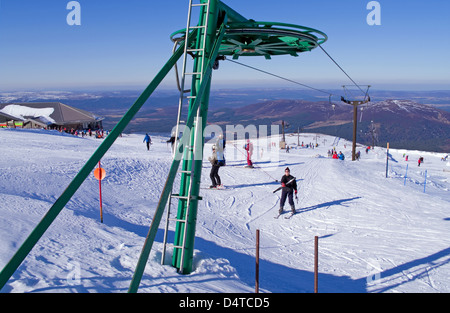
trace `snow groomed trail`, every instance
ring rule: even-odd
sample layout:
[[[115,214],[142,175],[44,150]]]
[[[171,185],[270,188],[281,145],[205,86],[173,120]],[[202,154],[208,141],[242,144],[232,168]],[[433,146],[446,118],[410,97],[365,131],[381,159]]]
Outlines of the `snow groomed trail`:
[[[280,151],[276,162],[255,161],[256,169],[245,168],[245,156],[238,151],[244,142],[227,142],[226,155],[234,155],[219,172],[226,190],[209,190],[210,152],[212,143],[206,144],[202,177],[201,196],[198,213],[193,274],[180,276],[173,267],[160,265],[164,219],[161,225],[139,291],[144,292],[254,292],[255,236],[256,228],[261,230],[260,288],[262,292],[313,292],[314,236],[319,236],[319,292],[450,292],[450,241],[448,234],[450,219],[449,166],[441,160],[444,154],[391,149],[389,178],[385,177],[386,150],[378,147],[366,154],[361,146],[361,161],[351,162],[351,143],[319,134],[319,147],[315,149],[296,147],[297,137],[288,137],[287,143],[294,147],[289,152]],[[163,137],[152,136],[153,144],[148,153],[141,135],[123,135],[101,161],[107,176],[102,183],[104,223],[100,224],[98,184],[92,174],[86,181],[1,292],[126,292],[167,175],[171,160],[170,148]],[[0,143],[3,148],[0,160],[0,269],[5,265],[99,144],[99,139],[83,139],[52,132],[0,129]],[[280,193],[273,193],[287,165],[299,186],[297,213],[290,219],[274,219],[279,207]],[[337,149],[346,155],[346,161],[329,159],[326,152],[338,141]],[[315,142],[315,134],[303,134],[299,141]],[[417,167],[418,156],[425,156],[425,163]],[[425,169],[427,173],[426,193],[423,183]],[[409,154],[409,162],[404,161],[403,153]],[[405,180],[406,164],[410,168]]]

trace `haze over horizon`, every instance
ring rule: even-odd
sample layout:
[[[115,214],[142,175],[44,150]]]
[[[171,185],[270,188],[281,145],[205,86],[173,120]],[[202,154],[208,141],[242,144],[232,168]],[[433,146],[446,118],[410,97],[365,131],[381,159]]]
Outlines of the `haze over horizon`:
[[[0,40],[3,44],[0,54],[0,91],[23,90],[144,89],[172,54],[172,42],[168,39],[171,33],[185,27],[188,1],[181,1],[177,7],[172,2],[112,1],[105,3],[94,1],[79,1],[81,9],[81,25],[68,26],[66,19],[70,11],[66,7],[68,1],[54,2],[1,0],[0,5]],[[357,83],[363,85],[369,84],[380,90],[450,90],[450,61],[447,56],[450,46],[450,40],[441,34],[450,28],[446,13],[450,11],[450,2],[423,2],[418,0],[402,1],[398,0],[378,1],[381,6],[381,25],[369,26],[366,17],[371,12],[367,8],[368,1],[340,1],[322,0],[311,2],[284,0],[276,3],[290,10],[274,9],[272,0],[261,0],[256,7],[252,2],[233,0],[223,1],[245,17],[261,21],[272,21],[295,24],[315,28],[326,33],[329,39],[323,46]],[[269,61],[261,57],[241,57],[240,62],[319,88],[336,89],[351,83],[345,76],[319,48],[295,58],[290,56],[274,57]],[[288,83],[225,61],[221,65],[220,70],[214,72],[213,88],[289,87]],[[159,88],[173,88],[175,81],[174,73],[170,73]],[[420,18],[420,23],[412,22]]]

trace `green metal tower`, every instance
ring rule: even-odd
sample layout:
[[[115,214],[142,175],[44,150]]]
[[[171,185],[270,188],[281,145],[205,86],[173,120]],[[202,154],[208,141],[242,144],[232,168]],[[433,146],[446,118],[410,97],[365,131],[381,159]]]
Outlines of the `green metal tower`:
[[[195,230],[199,197],[204,142],[203,133],[207,120],[212,70],[218,57],[230,56],[234,59],[244,56],[263,56],[269,60],[272,56],[285,55],[297,56],[301,53],[311,51],[327,40],[327,35],[317,30],[297,25],[271,22],[259,22],[247,19],[219,0],[189,0],[188,28],[173,33],[170,38],[177,43],[177,48],[172,56],[87,162],[0,273],[0,289],[4,286],[61,211],[139,110],[180,58],[184,56],[178,125],[180,121],[180,114],[184,101],[188,102],[186,126],[190,131],[184,133],[174,151],[173,161],[130,285],[129,292],[137,292],[161,220],[168,203],[178,201],[174,247],[172,265],[178,268],[181,273],[191,273],[194,248]],[[173,184],[177,174],[182,174],[179,194],[172,193]],[[194,56],[193,72],[186,71],[186,55]],[[193,26],[190,25],[192,11],[199,9],[199,23]],[[186,95],[183,84],[190,79],[191,83],[190,95]]]
[[[207,0],[202,2],[198,25],[192,27],[188,25],[186,32],[186,38],[197,32],[196,39],[194,47],[185,46],[185,58],[189,52],[195,55],[192,73],[188,73],[183,68],[182,81],[185,81],[187,77],[192,76],[191,91],[190,96],[186,97],[190,102],[188,114],[196,114],[194,124],[190,131],[190,140],[185,150],[182,163],[180,192],[178,196],[178,205],[177,222],[175,234],[173,259],[172,264],[182,273],[191,273],[197,212],[199,197],[204,143],[203,132],[206,125],[211,81],[211,74],[206,73],[204,65],[213,63],[218,54],[217,49],[219,45],[214,45],[218,35],[217,26],[219,17],[218,2]],[[200,102],[198,110],[192,111],[193,104],[198,98]],[[203,93],[199,93],[202,83],[206,85]],[[189,11],[191,14],[194,7],[191,0]],[[185,97],[183,91],[180,98],[180,105]],[[222,27],[221,38],[224,33],[224,28]],[[220,25],[224,23],[222,15]]]
[[[174,42],[182,42],[188,40],[190,36],[196,34],[196,41],[185,47],[185,58],[189,52],[194,58],[194,64],[192,74],[191,94],[186,98],[190,99],[189,114],[196,114],[192,111],[193,103],[197,97],[201,97],[199,108],[195,118],[202,122],[193,124],[190,141],[186,148],[182,164],[181,188],[179,194],[175,195],[178,200],[178,209],[172,265],[179,269],[180,273],[190,273],[192,269],[196,221],[199,196],[199,191],[204,140],[202,136],[207,119],[211,75],[206,73],[205,64],[214,62],[217,56],[232,56],[235,60],[241,56],[263,56],[268,59],[275,55],[287,55],[297,56],[300,52],[310,51],[326,40],[326,35],[313,29],[289,24],[262,22],[257,22],[247,19],[218,0],[203,0],[196,4],[190,0],[187,28],[174,33],[171,37]],[[201,8],[198,25],[190,26],[190,17],[194,8]],[[182,79],[180,106],[184,98],[184,82],[186,78],[186,70],[184,65]],[[204,93],[200,95],[199,91],[202,83],[206,84]]]

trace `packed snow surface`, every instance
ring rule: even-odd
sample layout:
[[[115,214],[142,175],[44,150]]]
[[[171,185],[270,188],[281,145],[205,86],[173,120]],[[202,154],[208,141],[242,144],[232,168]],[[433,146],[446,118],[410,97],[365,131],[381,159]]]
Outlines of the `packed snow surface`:
[[[261,236],[260,287],[262,292],[313,292],[314,237],[319,235],[319,292],[450,292],[450,171],[443,154],[390,149],[388,178],[386,178],[386,149],[377,147],[366,154],[365,147],[357,147],[361,152],[361,161],[351,162],[350,142],[323,135],[301,134],[299,142],[320,144],[316,149],[297,147],[298,136],[287,136],[287,142],[292,147],[289,153],[277,150],[277,158],[259,159],[255,155],[267,152],[255,148],[254,157],[256,168],[247,169],[242,141],[227,141],[225,152],[228,164],[219,171],[226,190],[210,190],[210,164],[207,160],[214,140],[207,143],[205,150],[197,224],[193,273],[181,276],[171,265],[161,265],[164,218],[161,224],[138,292],[253,292],[255,269],[255,231],[260,228]],[[101,161],[107,173],[102,185],[104,224],[100,223],[98,181],[91,174],[1,291],[3,292],[127,292],[171,163],[171,151],[164,137],[152,136],[153,144],[148,152],[140,134],[119,137]],[[6,264],[99,145],[102,139],[75,137],[48,131],[0,129],[0,270]],[[291,219],[275,218],[279,207],[280,192],[272,193],[288,166],[299,187],[297,213]],[[329,158],[326,152],[334,147],[346,155],[345,161]],[[425,162],[419,167],[417,161],[421,155]],[[170,264],[171,252],[169,248],[166,264]],[[280,138],[268,138],[277,145]],[[174,237],[171,227],[168,240]]]

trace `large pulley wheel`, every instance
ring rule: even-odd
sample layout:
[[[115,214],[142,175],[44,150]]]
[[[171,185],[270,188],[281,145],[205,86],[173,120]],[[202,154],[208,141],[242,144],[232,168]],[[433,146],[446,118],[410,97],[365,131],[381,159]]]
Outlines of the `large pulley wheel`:
[[[326,34],[317,30],[310,28],[291,24],[267,22],[258,22],[250,21],[246,23],[229,23],[226,28],[226,32],[219,51],[219,55],[226,56],[232,56],[234,60],[242,56],[263,56],[269,59],[273,56],[280,55],[289,55],[296,56],[300,53],[311,51],[327,40]],[[183,42],[186,30],[181,30],[171,35],[171,39],[176,42]]]

